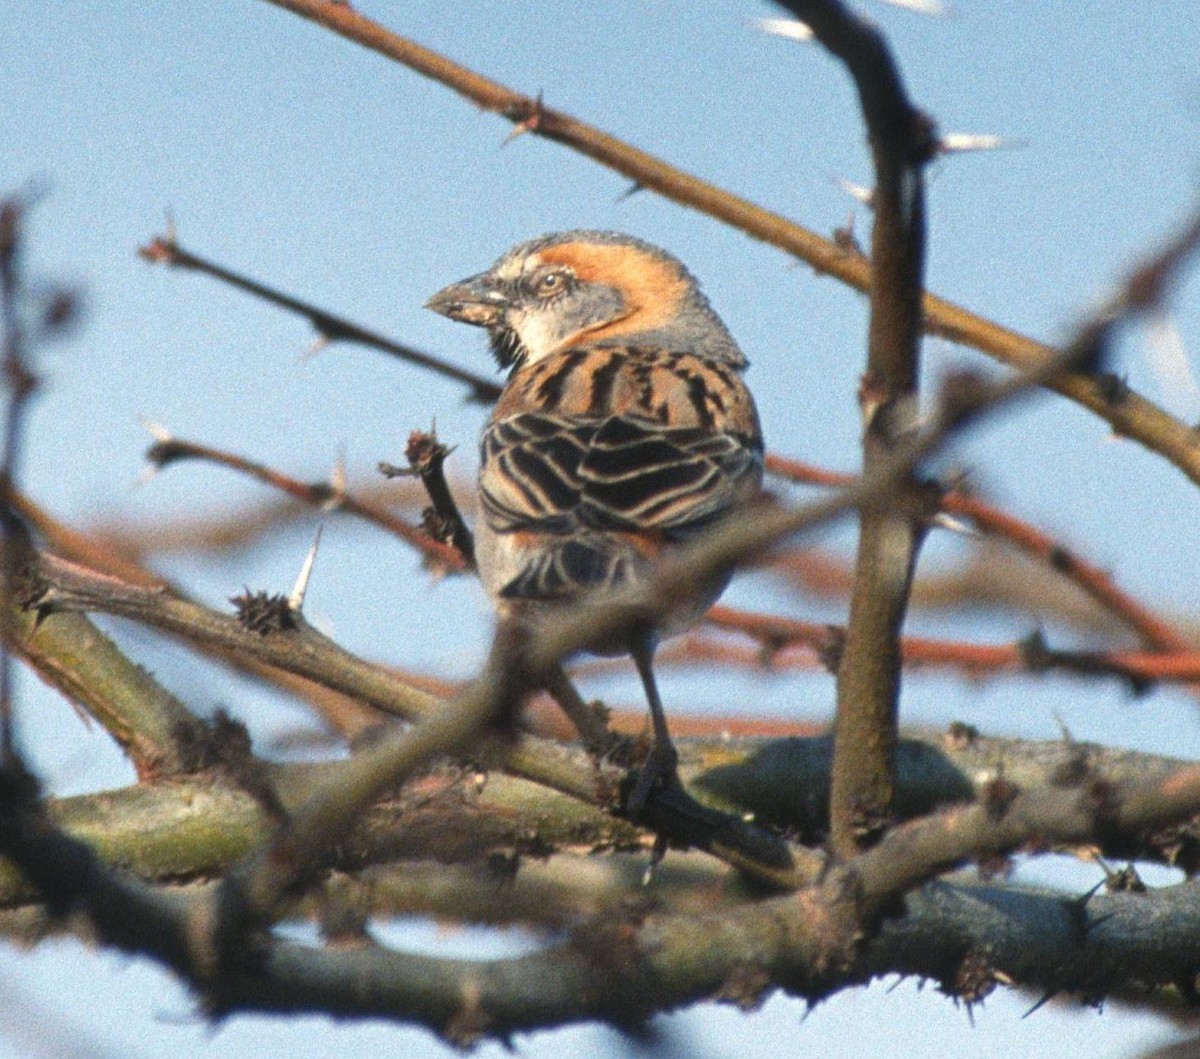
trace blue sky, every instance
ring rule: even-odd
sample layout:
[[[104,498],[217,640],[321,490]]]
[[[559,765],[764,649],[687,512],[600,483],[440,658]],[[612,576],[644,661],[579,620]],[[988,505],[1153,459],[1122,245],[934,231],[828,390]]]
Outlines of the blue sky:
[[[0,173],[7,188],[35,179],[48,189],[31,218],[30,272],[80,286],[87,314],[74,340],[40,351],[48,386],[31,417],[26,484],[37,499],[69,521],[147,522],[262,498],[258,488],[212,468],[178,467],[135,489],[146,439],[139,416],[310,478],[323,476],[343,453],[353,482],[371,482],[378,459],[398,460],[409,430],[433,421],[467,468],[483,414],[454,386],[362,349],[335,346],[309,359],[306,324],[205,280],[148,266],[134,252],[173,215],[182,245],[480,372],[492,370],[480,336],[423,310],[426,296],[536,233],[574,227],[620,228],[667,247],[688,263],[754,363],[751,375],[771,448],[843,470],[857,466],[856,389],[866,323],[864,299],[764,245],[647,193],[622,198],[624,180],[555,145],[527,136],[501,148],[510,126],[437,86],[258,0],[180,5],[151,0],[94,5],[12,0],[0,7]],[[1001,134],[1012,149],[939,161],[931,176],[930,289],[1045,341],[1062,339],[1139,254],[1176,228],[1197,202],[1200,25],[1187,5],[961,3],[949,18],[929,19],[870,3],[864,9],[888,31],[914,98],[948,131]],[[847,77],[821,51],[756,33],[747,20],[779,13],[763,3],[632,0],[593,5],[422,3],[357,5],[390,27],[775,210],[828,234],[855,208],[836,181],[870,182],[863,134]],[[1048,397],[964,440],[951,458],[1007,507],[1118,572],[1121,583],[1171,613],[1196,614],[1200,584],[1194,576],[1200,497],[1179,473],[1060,399]],[[704,1055],[743,1054],[747,1043],[792,1039],[830,1055],[850,1055],[848,1026],[901,1055],[917,1040],[929,1055],[1041,1053],[1123,1055],[1132,1041],[1166,1038],[1164,1028],[1121,1015],[1043,1013],[1020,1022],[1027,997],[993,997],[968,1032],[962,1011],[907,986],[840,997],[800,1025],[801,1006],[778,1000],[752,1019],[698,1010],[671,1024]],[[212,1037],[178,989],[145,968],[61,946],[31,956],[0,953],[0,983],[52,1020],[90,1026],[115,1054],[154,1055],[164,1041],[179,1055],[246,1054],[264,1042],[287,1052],[426,1047],[422,1034],[311,1021],[298,1028],[239,1019]],[[481,659],[490,626],[481,592],[462,579],[431,587],[406,550],[336,519],[327,525],[309,612],[352,650],[447,675],[468,675]],[[903,713],[914,724],[964,719],[996,734],[1083,738],[1195,756],[1200,750],[1193,704],[1168,690],[1131,702],[1119,687],[1032,680],[973,686],[942,675],[908,681]],[[127,774],[104,740],[30,680],[23,722],[35,758],[61,792],[122,782]],[[665,694],[700,711],[727,713],[748,701],[763,714],[827,717],[833,689],[825,676],[719,679],[672,675]],[[262,737],[303,717],[297,709],[180,660],[144,634],[125,631],[132,649],[200,709],[226,704]],[[169,570],[214,603],[243,587],[290,587],[315,519],[277,543],[210,563],[180,560]],[[1187,421],[1200,421],[1195,395],[1155,376],[1145,329],[1131,331],[1113,368]],[[1193,278],[1177,290],[1171,321],[1191,357],[1200,342],[1200,289]],[[613,1035],[587,1030],[533,1038],[528,1054],[623,1045]],[[951,366],[985,364],[980,354],[930,340],[925,361],[930,382]],[[1028,620],[973,625],[967,632],[987,642],[1025,634]],[[957,541],[935,540],[925,558],[931,569],[959,554]],[[765,605],[761,584],[735,585],[732,599]],[[632,700],[633,682],[614,678],[597,689]]]

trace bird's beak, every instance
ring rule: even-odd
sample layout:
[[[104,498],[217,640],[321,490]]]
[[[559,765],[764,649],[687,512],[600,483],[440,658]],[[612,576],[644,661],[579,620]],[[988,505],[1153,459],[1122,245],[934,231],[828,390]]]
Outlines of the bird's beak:
[[[491,273],[482,273],[446,287],[426,301],[426,307],[453,320],[477,326],[494,327],[503,323],[505,313],[511,304],[506,294],[500,288]]]

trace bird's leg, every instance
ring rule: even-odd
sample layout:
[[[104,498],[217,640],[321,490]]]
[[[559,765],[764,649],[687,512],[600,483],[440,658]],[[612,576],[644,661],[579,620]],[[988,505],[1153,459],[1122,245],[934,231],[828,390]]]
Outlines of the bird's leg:
[[[658,786],[680,786],[677,771],[678,755],[671,738],[652,668],[655,644],[652,636],[642,635],[631,640],[630,651],[644,687],[650,711],[653,731],[653,742],[647,757],[640,767],[637,777],[626,803],[626,810],[630,816],[636,818],[644,808],[651,792]]]
[[[612,749],[613,737],[602,714],[583,700],[560,664],[555,664],[547,673],[544,679],[546,689],[573,724],[589,752],[597,757],[602,757]]]

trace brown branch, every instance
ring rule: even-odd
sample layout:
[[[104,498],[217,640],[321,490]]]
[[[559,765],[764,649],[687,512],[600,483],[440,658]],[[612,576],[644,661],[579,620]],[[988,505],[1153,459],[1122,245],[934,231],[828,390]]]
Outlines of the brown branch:
[[[1115,584],[1110,573],[1074,552],[1048,534],[976,496],[960,491],[951,491],[941,496],[940,507],[944,512],[970,520],[981,532],[1004,541],[1070,580],[1107,612],[1137,633],[1147,647],[1172,653],[1192,651],[1192,642]],[[802,484],[825,486],[845,486],[855,479],[853,475],[832,471],[770,453],[767,458],[767,471],[784,479]]]
[[[1189,684],[1200,678],[1200,651],[1191,649],[1175,652],[1062,650],[1050,647],[1037,633],[1012,644],[981,644],[908,636],[900,638],[901,653],[905,666],[947,667],[973,677],[1002,672],[1044,673],[1058,670],[1082,676],[1111,677],[1127,681],[1135,692],[1145,691],[1149,685],[1159,682]],[[837,625],[811,622],[717,605],[705,618],[712,627],[748,635],[760,645],[758,650],[746,651],[693,634],[679,641],[677,650],[668,649],[663,655],[664,663],[719,663],[746,668],[775,669],[810,663],[785,653],[788,648],[804,647],[826,670],[835,668],[844,644],[845,629]]]
[[[1084,766],[1062,788],[1023,792],[1001,776],[977,804],[951,809],[896,827],[873,848],[856,859],[852,868],[868,913],[968,858],[982,858],[1007,853],[1031,842],[1084,843],[1115,835],[1134,835],[1200,813],[1200,766],[1188,765],[1159,780],[1115,785]]]
[[[872,151],[875,176],[867,366],[859,392],[864,422],[863,461],[865,475],[886,461],[900,438],[912,428],[917,406],[925,249],[924,166],[935,156],[936,141],[932,123],[910,101],[883,34],[835,0],[784,0],[784,5],[804,21],[821,44],[847,67],[856,85]],[[863,510],[847,630],[838,665],[834,768],[831,791],[831,838],[834,851],[844,858],[876,840],[891,818],[901,672],[899,639],[925,524],[926,491],[914,479],[903,482],[892,506]]]
[[[437,721],[464,702],[466,713],[476,718],[501,707],[516,674],[552,672],[551,651],[531,654],[528,668],[516,657],[492,666],[490,678],[473,682],[447,703],[348,653],[308,625],[299,613],[289,613],[287,627],[264,633],[247,628],[239,619],[217,613],[163,591],[128,585],[46,555],[40,562],[41,589],[30,603],[54,620],[54,611],[94,611],[117,615],[296,674],[399,717],[422,724]],[[645,821],[777,885],[813,870],[811,864],[780,867],[781,849],[735,818],[704,809],[682,793],[665,792],[646,810]],[[597,765],[583,769],[554,744],[525,735],[504,755],[504,769],[594,805],[611,805],[620,773]],[[343,778],[342,806],[350,805],[351,788],[370,793],[381,780],[382,766],[376,765],[366,786],[355,786]],[[405,771],[415,766],[403,755]],[[387,739],[385,745],[395,750],[396,739]]]
[[[865,293],[871,288],[869,261],[793,222],[674,167],[598,129],[484,77],[427,48],[394,33],[337,0],[268,0],[448,87],[484,109],[499,114],[526,131],[563,144],[632,180],[635,184],[712,217],[799,258],[817,270]],[[1192,480],[1200,485],[1200,445],[1192,428],[1126,386],[1115,394],[1112,379],[1077,370],[1046,372],[1043,384],[1091,411],[1110,424],[1115,434],[1135,440],[1169,461]],[[1020,371],[1033,371],[1055,356],[1056,350],[927,292],[922,303],[926,331],[977,349]]]
[[[27,362],[27,338],[22,320],[22,304],[28,297],[22,274],[22,226],[28,204],[22,196],[11,195],[0,201],[0,316],[3,332],[3,372],[8,391],[0,451],[0,581],[0,756],[0,762],[7,764],[16,757],[12,696],[13,670],[10,647],[15,637],[14,603],[19,575],[32,552],[27,532],[14,511],[11,497],[16,488],[23,440],[23,430],[27,409],[38,383]]]
[[[444,462],[452,450],[440,442],[434,432],[413,431],[410,435],[406,450],[407,470],[393,467],[389,464],[380,464],[379,470],[389,477],[406,474],[417,477],[426,491],[432,506],[426,509],[422,516],[423,527],[430,536],[439,542],[452,544],[467,568],[475,569],[474,539],[453,497],[445,477]]]
[[[470,390],[470,399],[484,403],[491,403],[499,396],[500,387],[493,381],[410,346],[399,343],[351,321],[243,276],[182,248],[171,234],[154,238],[139,250],[139,256],[152,263],[160,263],[206,274],[270,303],[306,317],[324,340],[354,342],[386,352],[412,364],[467,385]]]
[[[217,448],[174,437],[165,437],[155,441],[147,453],[147,460],[156,468],[162,468],[172,463],[187,460],[205,461],[237,471],[315,508],[339,510],[349,513],[391,533],[417,549],[428,559],[447,571],[462,571],[467,565],[461,553],[454,547],[434,539],[423,529],[412,525],[382,507],[357,499],[340,487],[325,483],[305,483],[275,469]]]
[[[26,777],[8,767],[0,777],[0,851],[14,859],[59,913],[85,917],[103,943],[160,960],[202,990],[211,1013],[324,1011],[344,1016],[378,1016],[423,1024],[461,1045],[488,1036],[594,1018],[627,1025],[655,1012],[714,996],[751,1004],[777,988],[812,999],[888,971],[930,976],[952,995],[972,997],[960,973],[973,952],[984,986],[1001,979],[1053,989],[1078,989],[1093,997],[1136,980],[1145,988],[1173,982],[1192,964],[1200,914],[1193,887],[1175,886],[1150,894],[1109,894],[1081,902],[1055,895],[944,883],[909,895],[905,907],[876,938],[863,939],[862,928],[906,880],[916,881],[936,863],[953,863],[981,844],[1002,851],[1033,840],[1084,840],[1120,829],[1136,830],[1200,808],[1200,774],[1194,767],[1166,780],[1107,789],[1099,799],[1086,783],[1033,795],[996,793],[990,805],[955,810],[897,834],[894,849],[879,848],[827,873],[799,894],[680,914],[643,907],[628,915],[601,914],[578,923],[566,937],[526,957],[481,961],[411,956],[376,945],[299,946],[267,935],[223,961],[203,926],[214,914],[212,889],[168,896],[109,872],[88,847],[64,834],[47,818]]]
[[[83,533],[59,521],[21,492],[13,495],[13,507],[54,554],[131,585],[173,593],[186,600],[187,594],[125,553],[137,551],[129,548],[126,539],[115,543],[110,535]],[[293,674],[255,662],[225,648],[192,643],[195,647],[232,669],[282,689],[312,706],[333,729],[349,740],[378,725],[383,718],[377,710]],[[77,688],[58,685],[65,694],[95,717],[131,755],[141,776],[143,752],[125,744],[121,729],[137,724],[119,715],[110,716],[111,707],[103,702],[94,702],[86,693],[90,682]],[[57,685],[55,670],[61,664],[54,649],[42,653],[40,646],[51,633],[43,631],[41,636],[30,640],[22,656],[46,681]],[[64,635],[60,649],[70,654],[72,640]],[[157,754],[146,757],[153,770],[162,766],[153,764]],[[83,642],[88,642],[85,626],[79,630]],[[189,733],[183,728],[179,728],[181,738]],[[98,690],[105,689],[105,682],[99,681]],[[246,518],[237,523],[244,530]]]
[[[981,531],[1004,540],[1028,555],[1043,562],[1078,586],[1107,612],[1138,634],[1146,647],[1166,652],[1185,652],[1192,649],[1192,643],[1169,624],[1117,586],[1111,574],[1077,554],[1045,533],[976,497],[956,492],[943,497],[942,510],[970,519]]]
[[[1071,581],[1107,612],[1138,634],[1147,647],[1171,653],[1190,651],[1194,646],[1192,641],[1116,585],[1110,573],[1074,552],[1045,532],[976,496],[960,491],[951,491],[942,496],[940,506],[947,513],[969,519],[981,532],[1004,541]],[[773,454],[767,457],[767,469],[782,478],[804,484],[843,486],[855,480],[853,475],[831,471]]]

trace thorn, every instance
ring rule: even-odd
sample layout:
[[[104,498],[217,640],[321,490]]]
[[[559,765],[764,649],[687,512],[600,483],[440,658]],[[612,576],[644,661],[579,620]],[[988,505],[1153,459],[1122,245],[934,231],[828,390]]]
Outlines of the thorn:
[[[1062,742],[1068,746],[1074,746],[1076,742],[1071,731],[1064,718],[1056,709],[1052,715],[1059,728]]]
[[[537,132],[544,116],[543,94],[540,90],[534,100],[527,116],[515,123],[514,127],[501,143],[501,149],[522,135],[529,132]]]
[[[882,2],[891,6],[916,13],[933,17],[945,17],[951,14],[952,10],[949,5],[944,3],[940,0],[882,0]]]
[[[776,36],[795,41],[804,42],[810,41],[815,37],[812,29],[805,23],[799,20],[779,18],[758,18],[748,20],[748,25],[764,34]]]
[[[322,331],[318,332],[308,347],[301,352],[299,359],[301,364],[305,364],[309,362],[331,345],[333,340],[328,334]]]
[[[288,598],[288,609],[298,614],[302,611],[305,595],[307,591],[313,570],[322,532],[322,525],[318,524],[313,542],[307,554],[296,581],[294,588]]]
[[[169,206],[165,211],[165,241],[169,246],[173,247],[177,245],[177,227],[175,217],[172,209]]]
[[[930,521],[931,526],[939,528],[974,539],[982,536],[979,531],[969,524],[944,512],[939,512]]]
[[[832,177],[834,184],[853,199],[869,209],[874,209],[874,190],[840,177]]]
[[[1024,146],[1024,141],[1009,139],[993,134],[948,133],[938,137],[935,147],[938,154],[969,153],[1020,148]]]
[[[1049,990],[1021,1016],[1022,1020],[1032,1015],[1057,995],[1057,990]]]
[[[162,443],[166,443],[174,440],[171,431],[164,425],[143,416],[138,416],[138,423],[147,431],[156,442]]]
[[[660,833],[656,835],[650,859],[643,873],[641,881],[643,887],[648,886],[652,881],[658,867],[665,857],[668,847],[668,840],[666,836]]]
[[[645,186],[639,182],[634,181],[627,188],[618,195],[615,201],[618,203],[624,202],[638,193],[645,190]]]
[[[154,443],[148,451],[145,464],[138,473],[135,480],[134,487],[141,487],[152,481],[163,467],[163,462],[155,458],[156,450],[161,446],[170,445],[174,439],[170,430],[166,426],[142,416],[138,416],[138,422],[150,435],[154,439]]]
[[[1200,383],[1192,366],[1180,328],[1171,315],[1159,308],[1149,312],[1145,328],[1144,356],[1158,384],[1161,393],[1175,409],[1178,417],[1194,419],[1200,412]]]
[[[323,510],[336,510],[345,501],[347,482],[347,474],[344,449],[339,446],[339,451],[330,475],[329,484],[329,496],[321,506]]]
[[[1086,891],[1068,900],[1068,904],[1072,905],[1079,911],[1085,910],[1088,903],[1101,891],[1107,887],[1108,879],[1104,878],[1098,882]]]

